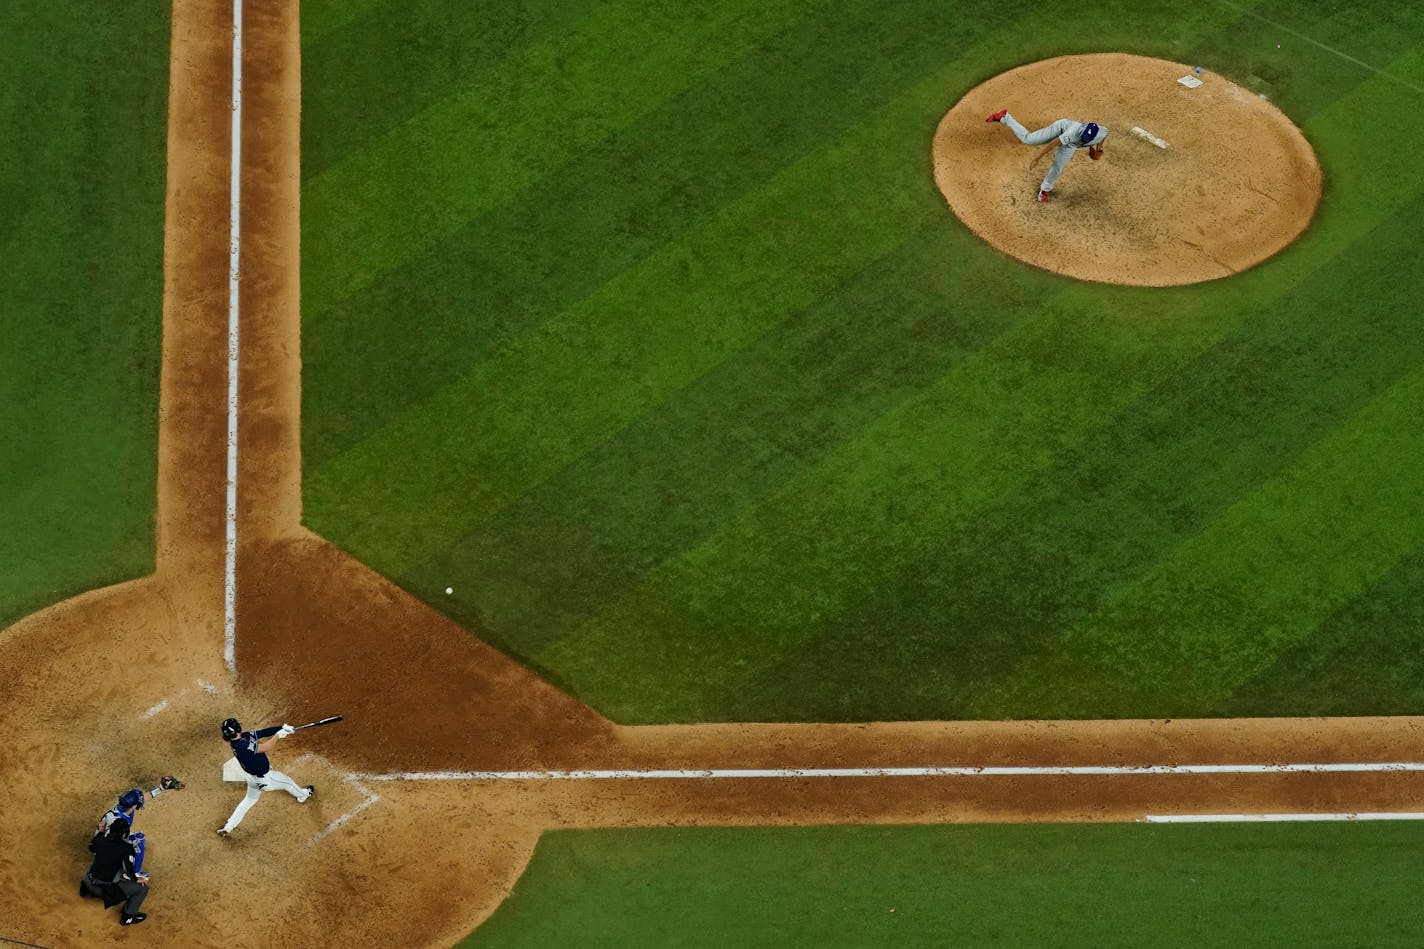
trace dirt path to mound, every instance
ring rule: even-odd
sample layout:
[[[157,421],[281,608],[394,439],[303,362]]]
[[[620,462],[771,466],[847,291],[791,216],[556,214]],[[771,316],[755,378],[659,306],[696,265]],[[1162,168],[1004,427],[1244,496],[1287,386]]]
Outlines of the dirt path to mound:
[[[175,0],[170,111],[157,571],[153,577],[77,597],[25,620],[0,635],[0,718],[8,741],[0,762],[0,787],[27,790],[22,801],[0,809],[0,892],[7,894],[3,936],[48,946],[92,944],[100,939],[138,946],[449,945],[490,914],[518,880],[542,831],[554,827],[1136,819],[1151,811],[1396,810],[1417,808],[1424,781],[1418,773],[883,776],[544,780],[384,780],[393,772],[601,769],[847,768],[1414,760],[1424,727],[1420,719],[726,725],[627,728],[614,726],[300,526],[298,237],[299,49],[295,0],[249,9],[246,23],[237,676],[222,663],[226,386],[229,61],[230,9],[226,0]],[[188,789],[148,805],[137,825],[150,836],[151,920],[134,930],[74,894],[92,824],[119,792],[172,771],[188,780]],[[255,724],[341,711],[345,725],[304,733],[276,755],[276,765],[320,790],[308,805],[267,795],[229,841],[215,836],[241,789],[221,782],[218,721],[230,714]]]
[[[1026,65],[993,77],[965,95],[942,119],[933,140],[934,175],[953,212],[988,243],[1024,262],[1081,279],[1127,285],[1170,286],[1227,277],[1262,262],[1296,240],[1312,219],[1321,197],[1322,174],[1311,146],[1297,127],[1273,104],[1217,74],[1168,61],[1118,53],[1058,57]],[[1040,146],[1024,147],[1006,125],[985,125],[985,117],[1004,108],[1031,132],[1064,117],[1108,128],[1103,160],[1094,162],[1083,149],[1070,160],[1046,204],[1034,200],[1053,153],[1029,167]],[[1177,82],[1183,76],[1202,83],[1193,89]]]

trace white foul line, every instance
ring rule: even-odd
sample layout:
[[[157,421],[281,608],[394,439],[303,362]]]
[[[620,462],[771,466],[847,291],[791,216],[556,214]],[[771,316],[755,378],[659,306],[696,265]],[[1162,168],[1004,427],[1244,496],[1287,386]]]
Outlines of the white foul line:
[[[237,482],[237,427],[239,336],[239,285],[240,263],[242,24],[242,0],[233,0],[230,189],[229,313],[227,371],[228,375],[225,572],[224,583],[224,660],[230,673],[235,671],[235,588]]]
[[[945,767],[760,769],[407,772],[387,774],[350,774],[346,779],[367,796],[356,808],[338,818],[309,841],[310,847],[379,799],[359,784],[359,779],[375,781],[462,780],[750,779],[759,778],[954,777],[1307,773],[1354,772],[1424,772],[1424,762],[1369,763],[1253,765]],[[242,0],[233,0],[230,189],[230,212],[226,519],[224,596],[224,659],[229,671],[235,671],[235,628],[238,374],[240,346],[239,290],[240,260],[242,27]],[[1276,815],[1190,815],[1146,817],[1149,822],[1185,822],[1265,820],[1384,820],[1424,819],[1424,814],[1360,814]],[[1421,88],[1225,0],[1218,1],[1384,77],[1424,93]],[[164,709],[166,701],[148,710],[149,717]]]
[[[352,776],[367,781],[471,780],[482,781],[705,779],[942,777],[1088,776],[1105,775],[1163,775],[1418,772],[1424,771],[1424,762],[1365,762],[1350,763],[1150,765],[1144,766],[1034,766],[839,768],[808,768],[667,770],[566,770],[402,772],[382,774],[356,774]]]
[[[1222,5],[1258,20],[1371,72],[1419,93],[1424,93],[1424,88],[1404,79],[1395,76],[1352,56],[1254,12],[1226,0],[1216,0]]]
[[[1424,820],[1424,813],[1410,812],[1355,812],[1351,813],[1286,813],[1264,814],[1206,814],[1150,815],[1142,820],[1148,823],[1231,823],[1254,822],[1290,822]]]

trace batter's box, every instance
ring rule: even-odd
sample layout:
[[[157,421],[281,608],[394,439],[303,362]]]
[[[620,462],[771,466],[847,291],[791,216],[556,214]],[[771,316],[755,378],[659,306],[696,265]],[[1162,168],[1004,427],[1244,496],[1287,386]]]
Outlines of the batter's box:
[[[300,784],[312,784],[317,791],[307,804],[300,805],[301,827],[310,833],[305,846],[314,846],[379,800],[379,796],[353,775],[338,768],[321,756],[309,753],[300,756],[285,765],[284,772]],[[286,799],[288,795],[275,791],[265,792],[243,823],[243,827],[268,823],[270,815],[258,815],[264,799],[273,795]],[[235,758],[229,757],[223,767],[223,781],[245,785],[245,777]]]

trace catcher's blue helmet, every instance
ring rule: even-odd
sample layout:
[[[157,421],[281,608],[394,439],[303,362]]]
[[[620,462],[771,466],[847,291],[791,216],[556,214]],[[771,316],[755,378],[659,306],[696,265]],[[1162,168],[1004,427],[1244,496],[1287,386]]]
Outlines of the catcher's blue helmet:
[[[1097,137],[1099,131],[1099,127],[1096,123],[1090,122],[1083,129],[1080,135],[1080,143],[1085,146],[1091,144]]]
[[[118,800],[118,804],[120,808],[131,808],[133,807],[142,808],[145,802],[144,797],[144,792],[140,789],[134,788],[123,793]]]

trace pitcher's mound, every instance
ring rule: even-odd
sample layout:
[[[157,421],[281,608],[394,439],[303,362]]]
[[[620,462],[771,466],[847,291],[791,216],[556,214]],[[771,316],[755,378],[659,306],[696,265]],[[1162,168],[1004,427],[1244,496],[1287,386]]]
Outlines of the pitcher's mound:
[[[934,177],[952,209],[972,231],[995,247],[1026,263],[1081,279],[1128,285],[1165,286],[1195,283],[1235,274],[1277,253],[1303,233],[1320,201],[1321,172],[1312,148],[1297,127],[1270,102],[1216,74],[1168,61],[1124,54],[1062,56],[1012,69],[971,90],[942,119],[933,138]],[[1061,118],[1096,122],[1110,130],[1103,159],[1094,163],[1083,148],[1068,163],[1047,204],[1034,200],[1052,153],[1030,169],[1029,162],[1042,146],[1024,146],[1007,127],[983,120],[1004,108],[1032,132]],[[1186,75],[1202,81],[1193,89],[1176,81]],[[1159,140],[1166,148],[1131,130],[1135,127]]]

